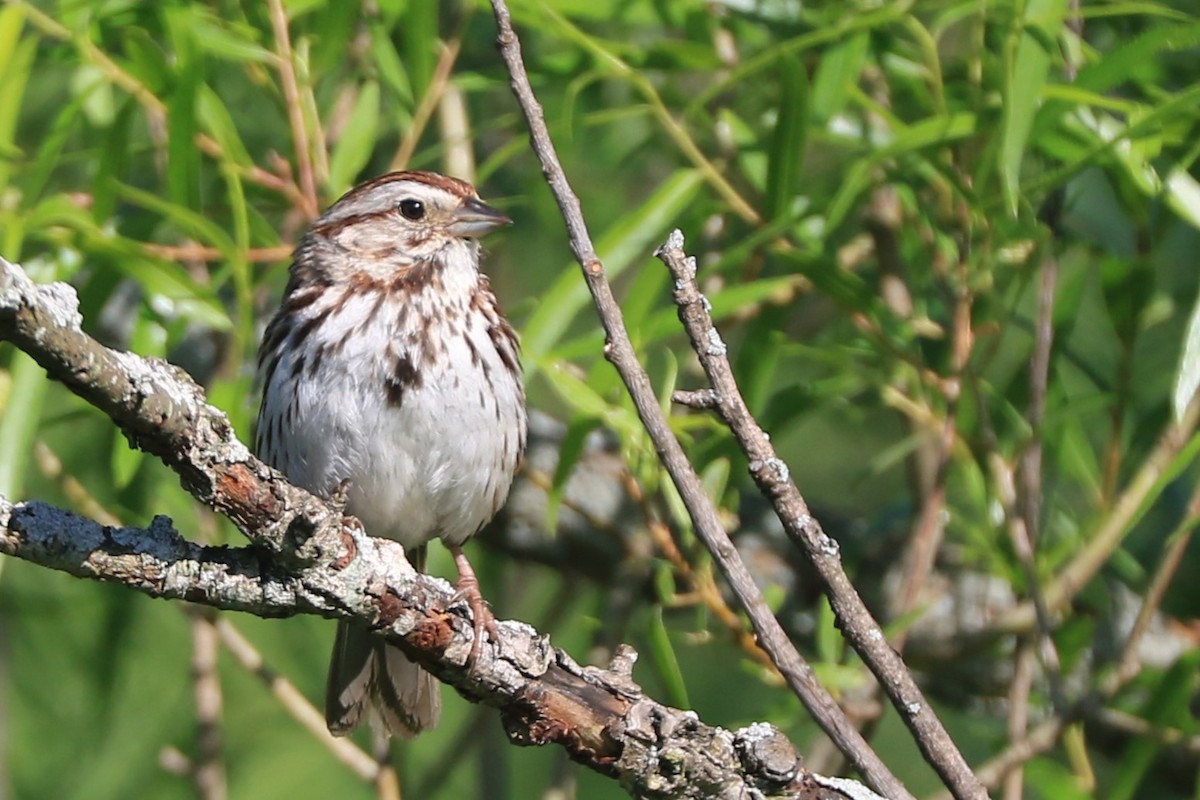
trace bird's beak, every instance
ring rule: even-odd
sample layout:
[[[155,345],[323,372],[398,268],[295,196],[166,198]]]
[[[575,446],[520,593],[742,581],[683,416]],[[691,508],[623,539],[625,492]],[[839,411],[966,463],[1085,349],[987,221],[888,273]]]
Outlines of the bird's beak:
[[[511,224],[512,220],[502,213],[476,198],[467,198],[455,213],[452,221],[449,226],[450,232],[456,236],[463,237],[474,237],[482,235],[502,226]]]

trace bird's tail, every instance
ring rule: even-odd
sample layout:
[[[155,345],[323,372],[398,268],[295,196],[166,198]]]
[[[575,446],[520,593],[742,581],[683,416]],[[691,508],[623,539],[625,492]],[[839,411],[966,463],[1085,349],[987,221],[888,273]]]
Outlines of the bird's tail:
[[[346,735],[356,728],[368,710],[374,710],[387,730],[396,737],[409,738],[436,725],[440,717],[440,687],[432,675],[410,660],[401,649],[387,643],[364,628],[345,621],[339,621],[326,686],[325,713],[328,729],[335,735]],[[425,548],[421,547],[409,555],[417,569],[423,569]]]

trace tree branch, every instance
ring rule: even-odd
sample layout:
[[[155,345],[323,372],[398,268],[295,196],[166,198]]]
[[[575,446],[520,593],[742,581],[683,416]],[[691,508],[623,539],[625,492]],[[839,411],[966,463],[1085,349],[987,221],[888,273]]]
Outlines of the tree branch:
[[[810,714],[872,787],[893,799],[911,796],[820,684],[770,609],[722,525],[695,471],[667,422],[647,374],[638,359],[603,265],[595,252],[581,206],[566,177],[521,56],[521,48],[505,0],[491,0],[499,35],[500,52],[512,78],[512,88],[529,125],[529,137],[570,235],[570,242],[606,332],[605,357],[616,367],[667,472],[683,500],[696,531],[750,619],[760,643]],[[910,701],[900,712],[908,720],[919,720],[920,726],[942,731],[940,738],[930,739],[940,745],[949,738],[918,691],[904,692]],[[958,758],[962,770],[946,771],[947,784],[963,788],[962,799],[986,796],[979,784],[961,777],[963,769],[968,777],[971,773],[951,741],[948,751]],[[820,538],[833,550],[836,564],[836,542],[821,534]],[[777,457],[763,463],[767,468],[784,467]],[[888,644],[881,636],[879,645],[886,649]],[[805,512],[806,524],[816,524]],[[905,670],[908,685],[915,686]],[[705,402],[696,395],[691,401]]]
[[[802,549],[821,577],[844,636],[875,675],[903,721],[907,724],[922,752],[957,798],[986,798],[986,792],[933,711],[898,654],[894,651],[842,568],[838,543],[823,532],[764,432],[747,408],[733,375],[724,344],[712,320],[709,304],[696,283],[696,262],[683,251],[683,234],[675,230],[656,254],[674,277],[674,295],[681,319],[714,391],[717,411],[729,427],[749,461],[750,472],[762,492],[771,501],[789,538]]]
[[[166,516],[157,516],[147,528],[105,525],[38,501],[14,503],[0,496],[0,552],[81,577],[124,585],[147,595],[271,617],[305,614],[356,620],[405,650],[408,655],[469,700],[498,708],[510,740],[521,745],[557,744],[579,763],[615,778],[632,794],[682,798],[770,796],[875,798],[861,785],[808,773],[791,743],[774,727],[760,722],[734,733],[702,723],[694,713],[666,707],[645,696],[630,676],[637,653],[621,647],[609,668],[582,667],[529,626],[515,621],[500,622],[496,641],[486,641],[476,665],[465,667],[474,640],[469,611],[446,581],[414,572],[398,542],[370,537],[336,505],[293,486],[253,457],[235,437],[224,414],[206,403],[202,390],[186,374],[165,362],[108,349],[82,332],[74,291],[64,283],[36,287],[20,268],[0,258],[0,338],[15,342],[69,388],[109,414],[136,445],[159,456],[176,470],[187,490],[235,521],[254,543],[244,548],[200,546],[181,535]]]

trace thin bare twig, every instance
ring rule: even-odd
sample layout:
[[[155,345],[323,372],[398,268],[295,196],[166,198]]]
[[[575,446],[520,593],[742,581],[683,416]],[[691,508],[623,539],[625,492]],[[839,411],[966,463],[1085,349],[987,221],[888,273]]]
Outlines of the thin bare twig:
[[[180,261],[204,261],[209,262],[222,261],[228,258],[228,254],[218,248],[194,244],[184,245],[166,245],[154,243],[141,243],[141,247],[148,253],[159,258]],[[274,247],[251,248],[243,252],[243,257],[250,262],[277,262],[290,258],[294,249],[292,245],[279,245]]]
[[[1010,741],[1016,741],[1024,736],[1028,729],[1029,699],[1033,683],[1036,662],[1035,655],[1029,642],[1023,640],[1018,646],[1013,658],[1014,668],[1013,678],[1008,697],[1009,706],[1008,717],[1008,732]],[[1013,769],[1003,780],[1003,800],[1023,800],[1024,772],[1020,767]]]
[[[196,708],[197,738],[196,755],[192,762],[191,776],[198,800],[224,800],[227,796],[227,790],[221,731],[222,695],[217,668],[218,640],[215,629],[216,615],[210,610],[197,609],[189,613],[192,636],[192,676],[194,683],[193,691]]]
[[[287,15],[281,0],[269,0],[270,15],[278,53],[278,66],[292,134],[299,179],[299,186],[303,203],[300,210],[309,219],[315,219],[319,212],[319,201],[317,193],[307,126],[305,122],[290,40]]]
[[[596,254],[579,203],[560,164],[540,106],[531,87],[505,1],[493,0],[492,5],[499,33],[500,50],[512,80],[512,87],[530,127],[531,141],[564,218],[573,252],[581,266],[607,336],[605,356],[616,368],[631,395],[640,418],[656,446],[664,466],[687,507],[697,533],[711,553],[747,613],[762,644],[788,682],[817,721],[874,788],[891,798],[906,798],[911,796],[864,740],[822,686],[776,620],[717,517],[716,512],[680,444],[671,431],[646,372],[638,360],[603,268]],[[930,716],[928,706],[917,705],[917,716]]]
[[[681,318],[708,379],[719,400],[718,411],[747,456],[752,477],[772,504],[789,537],[798,544],[819,573],[843,635],[872,671],[911,732],[923,754],[957,798],[984,798],[986,793],[897,654],[890,645],[841,566],[839,544],[825,534],[790,477],[787,467],[778,457],[767,436],[750,413],[742,397],[726,354],[726,347],[714,325],[707,301],[696,284],[696,262],[683,251],[683,235],[676,230],[656,254],[670,270],[674,279],[674,294]]]
[[[1053,578],[1045,583],[1043,592],[1047,611],[1052,614],[1067,606],[1108,561],[1114,551],[1144,512],[1149,499],[1161,492],[1163,477],[1171,470],[1183,467],[1175,462],[1189,444],[1200,421],[1200,402],[1193,401],[1177,422],[1168,423],[1155,445],[1093,530],[1082,538],[1087,543]],[[969,650],[990,642],[999,637],[1028,631],[1036,627],[1036,610],[1028,599],[1011,608],[982,630],[967,634],[954,643],[960,649]]]

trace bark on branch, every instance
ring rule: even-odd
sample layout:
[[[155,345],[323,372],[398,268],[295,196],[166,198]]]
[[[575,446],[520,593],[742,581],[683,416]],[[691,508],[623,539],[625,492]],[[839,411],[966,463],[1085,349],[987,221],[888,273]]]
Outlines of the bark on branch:
[[[806,772],[793,745],[774,727],[761,722],[733,732],[704,724],[694,713],[666,707],[645,696],[630,674],[637,654],[623,647],[607,669],[581,666],[527,624],[501,621],[496,641],[486,641],[477,665],[465,667],[474,634],[468,610],[447,582],[414,572],[397,542],[371,538],[334,503],[293,486],[259,461],[237,440],[224,414],[206,403],[203,390],[182,371],[168,363],[106,348],[83,332],[74,290],[65,284],[36,286],[20,268],[0,258],[0,339],[11,341],[39,362],[51,376],[110,416],[135,446],[156,455],[176,471],[187,491],[234,521],[253,543],[245,547],[204,547],[186,539],[165,516],[157,516],[147,528],[108,526],[41,502],[16,502],[0,496],[0,552],[81,577],[121,584],[152,597],[182,600],[271,618],[303,614],[357,620],[403,648],[414,659],[469,700],[498,708],[511,741],[525,745],[558,744],[580,763],[615,778],[635,797],[878,797],[856,783]]]

